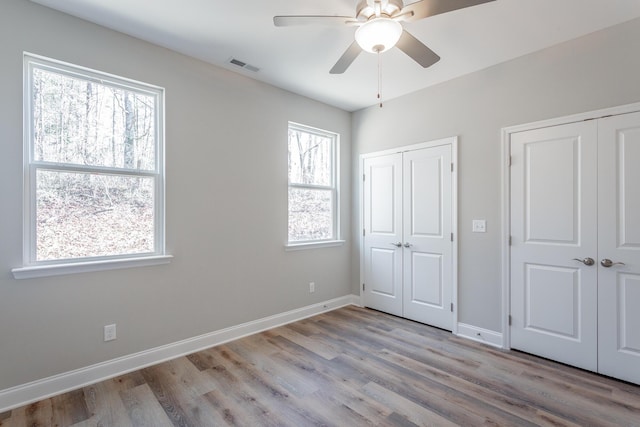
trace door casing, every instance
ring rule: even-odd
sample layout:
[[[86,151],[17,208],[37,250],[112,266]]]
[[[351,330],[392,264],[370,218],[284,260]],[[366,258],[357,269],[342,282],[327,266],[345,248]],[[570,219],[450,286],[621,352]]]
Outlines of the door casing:
[[[389,149],[360,155],[359,162],[358,178],[360,195],[359,196],[359,214],[358,218],[359,222],[357,230],[359,240],[360,258],[360,305],[363,305],[362,285],[364,281],[365,274],[364,251],[364,241],[362,231],[364,227],[364,184],[363,180],[365,159],[375,157],[446,145],[451,145],[451,160],[454,169],[451,178],[452,196],[452,231],[453,235],[452,250],[452,263],[453,267],[452,271],[451,286],[453,309],[452,334],[458,335],[458,300],[457,296],[458,286],[458,229],[457,225],[458,221],[457,215],[458,197],[458,156],[457,152],[458,148],[458,137],[454,136],[446,138]]]
[[[625,105],[567,116],[504,128],[501,133],[502,152],[501,165],[501,179],[502,183],[501,200],[502,215],[501,228],[501,259],[502,269],[501,274],[502,296],[502,348],[507,349],[511,348],[509,321],[510,305],[510,277],[511,273],[510,268],[511,261],[510,256],[510,239],[511,233],[510,226],[511,222],[510,209],[511,202],[510,161],[511,155],[510,148],[511,134],[520,132],[596,119],[608,116],[631,113],[640,111],[640,103],[634,103]]]

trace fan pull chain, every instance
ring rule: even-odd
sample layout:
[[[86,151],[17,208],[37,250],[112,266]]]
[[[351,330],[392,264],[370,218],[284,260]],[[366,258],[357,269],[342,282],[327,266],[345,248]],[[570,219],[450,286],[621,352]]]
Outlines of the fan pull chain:
[[[379,101],[379,106],[381,109],[383,105],[382,101],[381,88],[381,65],[380,50],[377,51],[378,72],[378,92],[377,97]]]

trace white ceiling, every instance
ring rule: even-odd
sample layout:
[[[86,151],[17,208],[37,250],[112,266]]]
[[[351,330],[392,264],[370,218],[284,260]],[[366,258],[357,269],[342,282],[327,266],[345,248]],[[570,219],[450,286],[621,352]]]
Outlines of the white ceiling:
[[[353,40],[355,27],[331,27],[315,26],[275,27],[272,20],[274,15],[355,15],[356,0],[32,0],[38,3],[180,52],[245,75],[349,111],[353,111],[376,104],[377,84],[377,60],[374,54],[362,53],[343,75],[330,75],[329,70]],[[492,2],[431,17],[412,23],[403,23],[405,29],[426,44],[443,58],[433,66],[425,70],[396,48],[382,54],[382,99],[390,99],[542,49],[640,16],[640,0],[498,0]],[[227,63],[232,57],[259,68],[259,72],[252,72]]]

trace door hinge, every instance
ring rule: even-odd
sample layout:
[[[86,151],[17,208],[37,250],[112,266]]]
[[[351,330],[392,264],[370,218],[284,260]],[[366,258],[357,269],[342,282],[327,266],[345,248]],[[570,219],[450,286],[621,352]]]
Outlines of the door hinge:
[[[451,163],[451,172],[454,172],[454,163]]]
[[[507,161],[509,167],[513,166],[512,165],[512,156],[509,156],[508,161],[508,163]]]
[[[363,174],[363,183],[366,179],[366,174]]]
[[[450,237],[450,241],[453,242],[454,240],[454,233],[451,233]]]
[[[512,317],[510,314],[508,317],[508,325],[511,326],[512,324]]]
[[[452,302],[450,305],[450,311],[453,312],[454,310],[454,305]]]
[[[512,244],[512,237],[510,234],[508,241],[508,245],[511,246]]]
[[[365,291],[365,283],[363,283],[362,286],[362,290]]]
[[[366,232],[366,231],[363,227],[363,234],[361,235],[365,236]]]

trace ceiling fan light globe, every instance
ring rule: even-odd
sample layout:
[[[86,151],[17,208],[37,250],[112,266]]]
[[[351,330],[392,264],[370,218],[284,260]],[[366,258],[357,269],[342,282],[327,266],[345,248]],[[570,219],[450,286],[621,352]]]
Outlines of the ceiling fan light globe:
[[[372,53],[381,53],[395,46],[399,39],[403,30],[400,23],[392,19],[384,17],[379,17],[368,21],[358,28],[355,34],[356,41],[361,48],[366,51]]]

